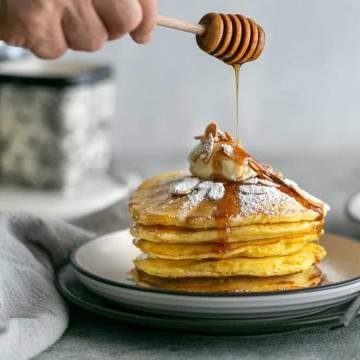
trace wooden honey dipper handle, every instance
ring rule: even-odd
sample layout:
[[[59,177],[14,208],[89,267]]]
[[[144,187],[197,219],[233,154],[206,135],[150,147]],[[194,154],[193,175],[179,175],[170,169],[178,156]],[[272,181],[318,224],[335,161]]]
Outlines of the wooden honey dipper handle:
[[[165,27],[182,31],[192,33],[198,35],[202,35],[205,31],[205,27],[202,25],[170,17],[159,15],[156,21],[157,25]]]

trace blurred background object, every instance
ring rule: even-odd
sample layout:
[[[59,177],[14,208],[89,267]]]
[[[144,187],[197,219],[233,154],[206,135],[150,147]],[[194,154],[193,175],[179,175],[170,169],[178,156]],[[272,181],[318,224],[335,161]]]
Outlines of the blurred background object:
[[[110,123],[114,114],[114,88],[111,67],[107,65],[87,62],[46,62],[29,59],[15,62],[11,61],[3,62],[0,67],[0,169],[1,193],[0,208],[18,208],[41,214],[49,214],[66,218],[73,218],[109,205],[125,196],[127,187],[117,183],[108,176],[112,150],[109,138],[110,132]]]
[[[0,69],[0,144],[1,148],[0,163],[0,172],[2,181],[39,189],[61,189],[65,191],[72,191],[82,185],[85,180],[104,174],[107,170],[110,162],[111,152],[109,141],[109,124],[113,114],[114,94],[110,66],[81,63],[65,63],[29,61],[3,64]]]
[[[0,41],[0,61],[15,60],[19,59],[24,58],[30,55],[30,52],[22,48],[18,47],[10,46],[6,45],[3,41]]]

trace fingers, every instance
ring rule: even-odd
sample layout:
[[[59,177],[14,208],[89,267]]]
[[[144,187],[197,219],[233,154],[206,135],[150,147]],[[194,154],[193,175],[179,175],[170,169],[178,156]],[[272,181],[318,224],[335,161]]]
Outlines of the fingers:
[[[108,33],[103,23],[93,7],[91,0],[86,1],[77,1],[65,9],[62,18],[62,28],[67,45],[74,50],[93,52],[101,48],[108,39]]]
[[[36,55],[41,58],[52,59],[62,56],[67,50],[67,45],[63,35],[60,23],[61,18],[57,7],[54,2],[42,1],[41,0],[23,3],[19,0],[7,1],[2,0],[1,4],[0,13],[1,13],[0,24],[0,39],[11,45],[24,47],[29,49]],[[51,18],[51,21],[45,20]]]
[[[109,40],[115,40],[132,31],[138,27],[142,20],[143,13],[140,5],[137,0],[93,0],[93,4],[98,14],[107,30]]]
[[[137,42],[143,44],[149,41],[151,37],[151,33],[155,26],[158,13],[157,0],[139,0],[140,6],[141,4],[143,14],[141,23],[135,30],[131,32],[131,37]]]
[[[37,57],[44,59],[55,59],[60,57],[64,55],[68,48],[68,46],[63,33],[60,23],[59,24],[51,28],[48,34],[48,39],[51,39],[51,46],[49,41],[41,41],[35,42],[31,45],[28,46],[29,50],[33,52]]]
[[[147,42],[155,25],[157,16],[157,0],[18,0],[0,0],[0,39],[11,45],[26,47],[39,57],[50,59],[57,58],[64,54],[68,48],[84,51],[95,51],[101,48],[106,41],[116,39],[127,33],[131,34],[132,38],[139,43]]]

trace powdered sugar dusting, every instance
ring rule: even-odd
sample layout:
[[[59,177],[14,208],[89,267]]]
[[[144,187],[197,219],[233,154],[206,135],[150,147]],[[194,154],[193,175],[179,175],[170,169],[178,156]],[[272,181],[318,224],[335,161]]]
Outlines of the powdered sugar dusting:
[[[197,190],[196,188],[191,194],[187,195],[185,200],[180,208],[178,215],[179,217],[183,218],[187,216],[192,209],[193,209],[203,201],[207,197],[208,189],[203,189]]]
[[[233,145],[227,144],[222,144],[221,146],[225,154],[231,157],[233,154],[234,150],[232,146]]]
[[[247,194],[252,194],[257,195],[264,194],[267,192],[267,188],[266,186],[254,185],[241,185],[239,188],[240,193]]]
[[[251,177],[245,180],[244,179],[244,184],[251,185],[255,185],[259,184],[267,186],[276,186],[278,185],[271,181],[270,180],[264,179],[254,176],[255,177]]]
[[[191,193],[192,190],[199,184],[200,180],[196,177],[187,177],[183,179],[175,182],[170,186],[169,191],[171,194],[178,195],[185,195]]]
[[[213,151],[214,145],[214,138],[212,134],[210,133],[207,139],[202,141],[201,143],[202,147],[202,153],[200,156],[203,160],[205,163],[209,161],[211,157]]]
[[[269,215],[289,214],[295,211],[299,211],[299,207],[296,205],[297,201],[285,193],[279,190],[278,185],[268,180],[257,177],[253,177],[248,179],[237,187],[237,197],[239,204],[239,216],[248,216],[260,214]],[[204,200],[210,200],[217,201],[222,199],[225,194],[225,188],[223,183],[210,181],[201,181],[200,179],[192,177],[187,177],[172,184],[169,190],[171,194],[179,196],[184,196],[184,200],[180,208],[178,215],[180,217],[185,217]]]
[[[208,195],[210,200],[219,200],[223,198],[225,193],[225,189],[223,184],[221,183],[214,183],[212,187],[210,189]]]
[[[225,188],[223,184],[219,182],[205,181],[201,181],[197,178],[183,178],[185,179],[176,182],[170,185],[169,192],[174,195],[185,195],[186,197],[180,209],[179,216],[184,217],[194,208],[198,205],[204,200],[211,200],[216,201],[222,199],[225,193]]]
[[[271,215],[274,214],[283,214],[293,212],[292,207],[287,206],[296,202],[293,198],[282,192],[277,188],[273,186],[244,185],[243,185],[239,187],[238,197],[240,208],[241,216],[247,216],[259,214]]]
[[[196,203],[198,199],[203,197],[212,200],[220,200],[224,196],[225,190],[224,186],[221,182],[206,181],[202,181],[195,177],[187,177],[183,179],[178,181],[177,181],[170,185],[169,192],[174,195],[189,195],[189,200],[191,204]]]
[[[208,191],[207,189],[202,189],[198,190],[194,190],[188,197],[188,206],[191,207],[198,205],[200,202],[206,198]]]

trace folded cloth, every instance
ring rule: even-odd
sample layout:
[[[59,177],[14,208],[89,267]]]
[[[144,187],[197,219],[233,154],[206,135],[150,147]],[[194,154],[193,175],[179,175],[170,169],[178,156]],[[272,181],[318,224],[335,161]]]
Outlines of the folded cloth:
[[[0,358],[6,360],[28,359],[40,353],[59,339],[67,327],[68,321],[68,313],[66,305],[54,285],[54,273],[69,257],[71,250],[92,238],[94,234],[57,220],[36,217],[23,212],[0,212]]]

